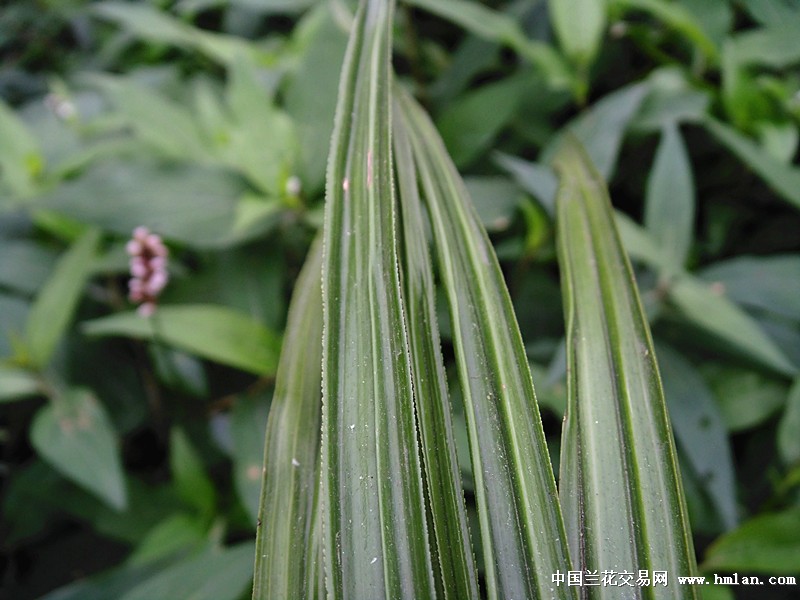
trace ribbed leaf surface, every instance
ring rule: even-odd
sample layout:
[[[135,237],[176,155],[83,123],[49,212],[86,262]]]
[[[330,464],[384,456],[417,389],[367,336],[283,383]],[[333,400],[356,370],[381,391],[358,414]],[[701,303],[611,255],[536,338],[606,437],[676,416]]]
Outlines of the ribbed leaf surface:
[[[433,271],[429,253],[422,205],[417,183],[417,172],[407,131],[401,124],[395,128],[394,143],[402,217],[404,249],[404,279],[417,413],[419,419],[423,458],[433,530],[434,553],[441,575],[441,596],[455,600],[479,599],[477,572],[471,545],[457,455],[455,437],[437,321]]]
[[[424,599],[436,596],[427,530],[412,392],[412,377],[398,268],[395,203],[391,165],[390,47],[393,4],[385,0],[363,0],[356,15],[343,68],[328,174],[323,271],[324,336],[323,351],[323,415],[322,468],[325,566],[328,598],[369,599]]]
[[[321,238],[313,246],[297,282],[289,314],[266,433],[264,468],[256,546],[253,600],[268,600],[279,598],[310,599],[322,597],[319,555],[321,525],[318,504],[321,409],[321,371],[322,325],[321,270],[322,247]]]
[[[649,573],[650,585],[601,586],[584,588],[588,598],[696,598],[693,587],[677,585],[676,576],[693,574],[696,567],[681,489],[675,451],[651,339],[630,266],[619,239],[605,185],[575,138],[565,140],[554,162],[559,173],[558,212],[559,253],[567,323],[568,407],[562,444],[560,493],[575,569],[633,573],[633,583],[643,569]],[[653,584],[653,570],[667,573],[668,586]]]
[[[552,574],[569,570],[565,537],[553,477],[524,348],[499,266],[489,241],[471,205],[466,190],[430,120],[407,94],[397,93],[403,114],[396,115],[408,132],[434,236],[442,281],[446,289],[451,315],[457,363],[466,412],[489,598],[572,598],[576,589],[552,584]]]

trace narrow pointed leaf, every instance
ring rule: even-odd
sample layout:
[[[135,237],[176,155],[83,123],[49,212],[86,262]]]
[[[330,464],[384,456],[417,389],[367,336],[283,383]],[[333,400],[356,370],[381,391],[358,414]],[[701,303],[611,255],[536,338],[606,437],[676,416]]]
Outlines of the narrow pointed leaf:
[[[599,48],[603,35],[606,23],[606,3],[592,0],[548,0],[548,8],[553,26],[561,46],[569,57],[578,65],[584,68],[588,67],[593,61]]]
[[[420,427],[424,464],[438,566],[441,573],[443,597],[458,600],[479,599],[477,571],[470,542],[468,521],[461,482],[453,422],[438,329],[433,272],[425,234],[425,225],[410,142],[402,120],[394,119],[395,155],[402,212],[409,335],[414,374],[416,404]]]
[[[464,186],[430,120],[407,94],[400,94],[403,116],[408,129],[434,236],[441,276],[448,297],[458,369],[466,414],[489,598],[573,598],[574,588],[555,587],[550,576],[570,568],[552,472],[526,356],[505,283],[490,242],[475,213]]]
[[[630,267],[616,231],[613,214],[603,181],[576,140],[568,137],[555,159],[560,178],[558,202],[559,261],[561,266],[567,324],[568,406],[562,443],[560,492],[572,553],[580,570],[667,571],[670,577],[693,573],[696,568],[673,441],[650,335]],[[691,586],[677,586],[673,580],[666,586],[629,588],[631,598],[695,598],[695,592]],[[590,598],[619,598],[620,591],[612,587],[590,587]]]
[[[722,340],[733,349],[780,373],[790,376],[797,372],[797,368],[789,360],[778,346],[764,331],[755,319],[728,298],[715,292],[705,283],[693,277],[684,276],[677,279],[670,288],[670,301],[677,306],[688,320]]]
[[[761,177],[771,189],[796,206],[800,208],[800,168],[784,164],[770,155],[752,140],[730,127],[711,118],[707,118],[703,123],[709,132],[731,151],[751,169]]]
[[[664,127],[662,136],[651,173],[648,179],[645,209],[645,225],[661,246],[662,255],[674,269],[680,271],[686,260],[691,246],[694,222],[695,202],[694,183],[689,158],[677,125],[673,123]]]
[[[92,267],[92,260],[101,235],[95,230],[89,230],[59,259],[52,274],[39,292],[29,314],[26,325],[26,339],[32,364],[40,368],[46,366],[69,325]]]
[[[314,244],[296,285],[289,315],[266,433],[263,480],[257,532],[253,600],[268,600],[274,598],[290,598],[303,599],[318,598],[315,573],[322,567],[318,562],[319,536],[319,518],[318,503],[321,412],[321,362],[322,340],[321,256],[321,240]]]
[[[324,339],[323,348],[323,418],[322,465],[324,552],[328,598],[359,598],[424,599],[436,596],[429,546],[413,403],[411,370],[398,266],[395,203],[391,166],[390,50],[393,2],[386,0],[363,0],[354,21],[343,68],[327,180],[323,273]]]

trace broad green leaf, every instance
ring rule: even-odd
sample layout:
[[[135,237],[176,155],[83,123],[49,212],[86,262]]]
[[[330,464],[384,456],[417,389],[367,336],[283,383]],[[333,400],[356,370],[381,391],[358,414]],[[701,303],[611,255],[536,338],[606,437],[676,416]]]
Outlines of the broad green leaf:
[[[773,27],[751,30],[734,36],[730,39],[736,62],[740,65],[755,64],[777,69],[785,68],[800,61],[800,41],[797,35],[797,27],[800,23],[800,12],[792,22]]]
[[[143,318],[135,312],[125,312],[84,322],[83,329],[88,336],[127,336],[171,345],[201,357],[257,374],[266,375],[274,374],[277,364],[280,340],[275,334],[241,312],[219,306],[209,305],[176,305],[159,307],[151,318]]]
[[[389,0],[362,0],[354,22],[342,73],[327,180],[323,262],[323,305],[324,309],[322,482],[325,573],[328,598],[382,598],[423,600],[436,596],[424,502],[407,333],[398,267],[397,221],[391,162],[391,82],[390,61],[393,2]]]
[[[800,572],[800,508],[794,507],[782,512],[760,515],[744,523],[737,529],[723,536],[714,542],[706,552],[706,558],[701,566],[704,572],[739,571],[796,575]]]
[[[800,12],[800,0],[740,0],[739,4],[743,5],[755,20],[764,25],[780,25],[797,17]]]
[[[132,565],[145,565],[180,553],[187,554],[192,551],[203,547],[206,541],[208,521],[180,512],[176,512],[150,529],[125,562]]]
[[[396,118],[393,125],[404,247],[404,266],[407,315],[414,380],[414,391],[422,445],[423,464],[426,478],[433,531],[434,553],[441,575],[439,596],[456,600],[480,599],[475,561],[471,545],[457,453],[457,446],[437,323],[438,319],[433,269],[428,249],[427,231],[417,181],[417,172],[407,129],[402,118]],[[394,112],[401,112],[397,105]]]
[[[646,227],[658,243],[664,258],[679,271],[685,263],[690,250],[693,237],[695,205],[695,190],[692,170],[686,148],[677,126],[673,124],[665,127],[656,154],[654,164],[648,177],[644,221]]]
[[[296,70],[291,74],[284,93],[286,110],[294,120],[297,131],[300,159],[299,174],[304,184],[312,193],[322,187],[324,182],[326,162],[330,144],[331,133],[334,116],[339,70],[344,53],[347,39],[332,17],[330,3],[326,2],[308,16],[308,20],[301,23],[296,31],[303,31],[310,39],[301,56]]]
[[[796,463],[800,463],[800,429],[800,379],[797,379],[790,390],[785,410],[779,424],[777,441],[781,459],[788,465]]]
[[[0,364],[0,403],[12,401],[29,396],[41,394],[43,390],[39,380],[32,374],[25,370]]]
[[[502,129],[507,125],[514,115],[522,99],[524,81],[517,78],[508,78],[498,82],[483,86],[475,91],[465,93],[444,108],[437,122],[437,126],[446,143],[453,161],[460,166],[466,165],[478,158],[487,148]]]
[[[570,569],[565,536],[558,505],[553,476],[525,352],[503,276],[485,231],[481,226],[462,181],[429,119],[407,94],[400,94],[401,111],[397,112],[409,134],[423,196],[431,221],[441,277],[447,294],[457,364],[467,422],[488,594],[490,598],[572,598],[575,589],[553,586],[551,574]]]
[[[322,345],[322,314],[321,277],[322,243],[319,239],[313,246],[298,279],[290,308],[275,388],[266,428],[266,441],[262,442],[263,454],[263,473],[258,468],[258,477],[262,480],[256,545],[253,600],[269,600],[276,598],[319,599],[317,584],[323,566],[319,563],[320,535],[319,487],[320,481],[320,435],[322,415],[321,385]]]
[[[100,18],[117,24],[138,37],[157,44],[171,44],[181,48],[195,50],[220,63],[231,63],[240,55],[251,55],[256,59],[260,58],[256,47],[236,37],[202,31],[154,7],[139,3],[103,2],[92,6],[92,12]]]
[[[207,146],[204,142],[199,126],[187,108],[167,98],[163,95],[130,78],[101,75],[92,75],[89,81],[99,87],[115,106],[124,123],[134,131],[139,137],[171,158],[179,160],[193,159],[202,160],[208,157]]]
[[[713,390],[726,425],[730,431],[737,432],[757,426],[776,414],[786,402],[787,388],[783,382],[765,376],[759,372],[745,370],[741,368],[727,367],[710,364],[704,367],[703,371]]]
[[[709,2],[706,0],[678,0],[678,3],[684,6],[689,13],[691,13],[697,23],[716,44],[719,44],[732,28],[734,17],[734,12],[730,3],[726,2]]]
[[[252,61],[239,56],[230,68],[226,97],[231,116],[231,126],[227,133],[227,143],[221,146],[220,153],[223,160],[230,168],[238,170],[265,193],[275,196],[280,194],[282,181],[293,166],[295,150],[295,134],[292,121],[285,113],[274,106],[270,91],[263,85],[256,66]]]
[[[89,390],[71,389],[62,394],[57,394],[52,397],[49,404],[37,412],[30,430],[31,442],[39,455],[65,476],[92,493],[117,510],[124,510],[127,505],[127,497],[116,433],[104,408]]]
[[[606,25],[606,3],[593,0],[548,0],[548,7],[551,21],[561,46],[573,62],[584,69],[588,68],[594,60],[599,48]]]
[[[239,600],[248,587],[252,576],[252,559],[254,547],[252,542],[247,542],[225,548],[211,548],[198,555],[193,555],[160,571],[153,576],[145,580],[123,595],[119,596],[119,600],[153,600],[157,598],[180,598],[190,600]]]
[[[663,344],[657,344],[657,355],[668,409],[677,442],[687,459],[699,483],[713,503],[725,528],[733,528],[737,523],[738,519],[733,458],[725,422],[713,395],[701,376],[693,366],[674,349]]]
[[[238,497],[255,525],[259,517],[259,507],[263,476],[264,436],[270,406],[268,394],[257,394],[250,396],[240,396],[236,401],[230,415],[230,424],[233,441],[233,477]],[[284,512],[276,512],[273,514],[287,514]]]
[[[730,346],[733,351],[743,354],[760,363],[782,374],[791,375],[797,370],[753,318],[726,297],[715,292],[712,288],[701,281],[689,276],[682,276],[672,282],[669,292],[669,299],[689,322],[707,331]]]
[[[751,169],[762,178],[778,194],[796,206],[800,208],[800,168],[784,164],[774,158],[750,139],[728,126],[709,117],[704,122],[705,127],[710,131],[715,138],[730,150]]]
[[[37,141],[25,125],[14,112],[0,99],[0,181],[4,181],[12,191],[20,195],[27,195],[34,191],[36,178],[40,175],[44,167],[42,154]]]
[[[648,83],[637,83],[619,89],[607,95],[570,122],[565,129],[578,138],[586,149],[591,159],[605,180],[610,180],[616,165],[623,138],[648,92]],[[558,148],[563,134],[554,138],[543,152],[543,159],[548,160]]]
[[[796,321],[800,320],[800,255],[794,254],[761,257],[753,256],[743,256],[715,263],[699,272],[699,276],[734,301],[746,307],[769,312]]]
[[[554,162],[560,177],[558,200],[559,264],[561,268],[567,326],[568,406],[562,437],[560,495],[575,568],[583,570],[665,570],[672,574],[692,574],[696,568],[677,460],[652,342],[631,269],[615,227],[613,213],[604,182],[575,138],[566,138]],[[698,593],[690,586],[652,587],[652,598],[696,598]],[[592,598],[619,598],[619,590],[604,587],[590,589]]]
[[[247,200],[242,198],[245,188],[242,181],[229,172],[196,166],[168,166],[151,163],[107,161],[93,166],[76,179],[63,183],[40,198],[38,206],[82,223],[89,223],[127,237],[135,227],[143,224],[164,237],[202,248],[229,246],[254,237],[273,227],[275,223],[275,205],[266,200]]]
[[[405,0],[405,3],[421,8],[459,25],[479,37],[507,45],[539,68],[553,88],[566,88],[575,86],[574,77],[569,67],[552,47],[546,44],[526,38],[517,21],[508,15],[494,11],[476,1],[464,0]]]
[[[631,123],[632,129],[650,132],[659,131],[679,123],[696,123],[702,121],[708,110],[711,98],[709,93],[696,87],[682,70],[674,67],[663,67],[654,71],[648,79],[649,91],[642,102],[640,109]]]
[[[716,46],[699,24],[694,15],[679,3],[660,0],[609,0],[610,10],[640,10],[649,13],[685,37],[708,59],[713,61],[718,59],[719,54]]]
[[[216,495],[213,483],[207,475],[202,459],[193,447],[187,436],[181,429],[173,428],[170,434],[170,451],[169,455],[170,467],[176,492],[186,504],[195,508],[201,516],[208,518],[213,515],[216,501]]]
[[[30,360],[33,366],[41,368],[46,366],[69,325],[82,294],[84,286],[92,268],[92,261],[101,236],[96,230],[89,230],[60,258],[48,280],[40,290],[26,320],[25,339]]]

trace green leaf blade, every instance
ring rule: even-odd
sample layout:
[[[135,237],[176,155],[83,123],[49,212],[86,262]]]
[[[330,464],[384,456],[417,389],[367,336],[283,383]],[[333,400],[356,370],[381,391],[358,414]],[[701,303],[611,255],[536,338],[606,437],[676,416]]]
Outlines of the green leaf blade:
[[[125,312],[84,322],[83,329],[87,335],[98,336],[123,335],[136,338],[163,342],[205,358],[259,375],[273,375],[277,366],[280,342],[276,334],[240,312],[222,306],[197,304],[197,305],[160,306],[152,318],[144,318],[135,312]]]
[[[606,3],[592,0],[549,0],[548,5],[552,23],[560,44],[572,61],[584,69],[591,65],[598,51],[603,35],[606,23]]]
[[[560,492],[573,555],[580,558],[578,569],[654,570],[688,575],[695,571],[693,548],[683,500],[675,451],[650,336],[633,279],[631,268],[617,235],[605,186],[577,142],[567,140],[557,155],[556,165],[561,177],[558,199],[559,257],[566,300],[568,373],[568,409],[563,437]],[[652,587],[653,597],[694,598],[696,593],[690,586]],[[598,588],[597,597],[616,597],[618,592]]]
[[[31,428],[31,442],[41,456],[55,467],[58,471],[98,497],[117,510],[124,510],[128,504],[122,465],[117,446],[117,437],[110,420],[104,408],[90,392],[78,388],[53,398],[50,405],[44,407],[37,413]]]
[[[425,237],[425,226],[411,145],[402,119],[394,119],[395,154],[402,211],[407,302],[410,346],[414,372],[415,394],[435,544],[435,553],[441,573],[442,597],[457,600],[480,599],[475,561],[470,541],[467,515],[461,481],[453,423],[437,321],[433,271]]]
[[[673,124],[665,126],[647,186],[647,197],[645,207],[645,225],[659,243],[665,258],[677,270],[681,270],[687,259],[691,244],[694,224],[695,200],[694,183],[688,155],[677,125]]]
[[[274,394],[267,425],[264,453],[264,468],[256,543],[253,600],[268,600],[272,598],[317,598],[317,578],[312,574],[322,568],[319,562],[320,537],[319,490],[320,432],[322,415],[321,378],[322,350],[321,239],[312,248],[298,280],[290,309]]]
[[[412,392],[413,388],[398,267],[395,204],[391,167],[390,47],[393,1],[364,0],[356,16],[343,69],[328,171],[323,273],[324,336],[323,351],[323,483],[325,572],[329,598],[433,598],[435,591],[427,531]]]
[[[35,367],[43,368],[52,356],[58,343],[69,325],[92,267],[92,259],[101,236],[97,230],[88,230],[59,260],[53,273],[40,291],[27,319],[26,326],[26,338],[31,361]]]
[[[467,192],[431,122],[407,94],[401,96],[402,114],[408,128],[436,243],[437,255],[451,313],[457,362],[464,400],[479,513],[489,598],[573,597],[574,588],[555,587],[550,578],[556,572],[569,570],[569,561],[553,477],[526,358],[508,294],[489,240],[468,200]]]

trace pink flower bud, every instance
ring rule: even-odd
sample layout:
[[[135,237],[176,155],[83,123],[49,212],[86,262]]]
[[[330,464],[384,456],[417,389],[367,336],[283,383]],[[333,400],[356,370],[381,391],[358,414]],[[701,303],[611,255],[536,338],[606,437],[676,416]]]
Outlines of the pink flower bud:
[[[142,250],[142,244],[138,240],[132,239],[126,245],[126,251],[128,255],[135,256],[141,254]]]

